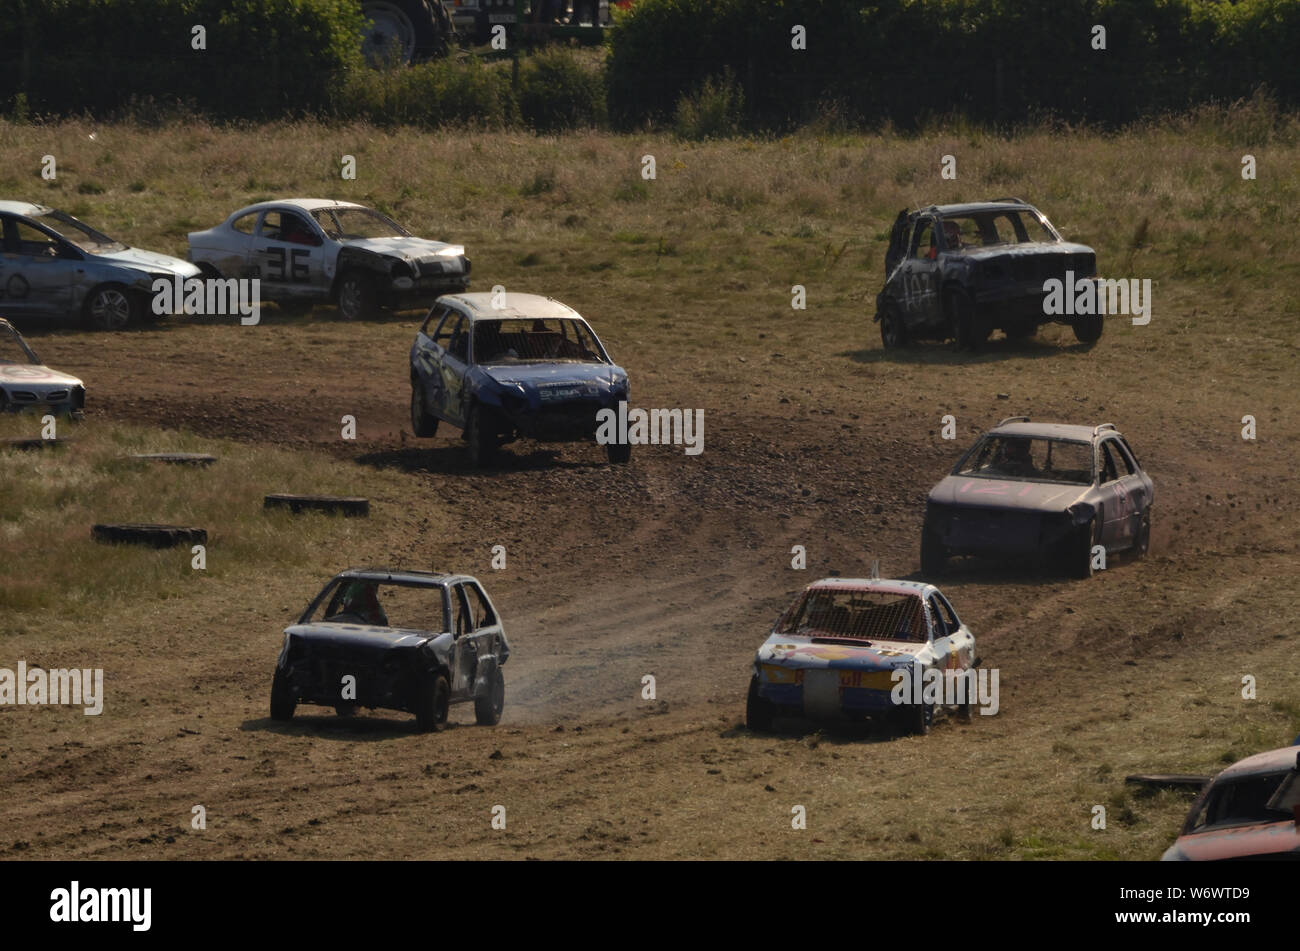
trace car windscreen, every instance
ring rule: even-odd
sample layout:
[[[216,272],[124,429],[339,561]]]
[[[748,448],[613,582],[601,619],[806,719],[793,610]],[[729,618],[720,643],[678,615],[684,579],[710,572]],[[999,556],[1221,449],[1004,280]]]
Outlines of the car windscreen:
[[[372,238],[407,237],[411,234],[391,219],[374,210],[366,208],[348,208],[326,207],[311,212],[313,217],[328,237],[334,240],[346,240]]]
[[[91,253],[113,252],[125,250],[125,245],[91,228],[74,218],[60,211],[51,211],[33,218],[46,228],[57,233],[70,243],[82,250]]]
[[[308,623],[324,622],[366,625],[436,632],[442,632],[445,627],[443,613],[443,589],[439,586],[413,585],[354,578],[336,580],[308,619]]]
[[[1036,215],[1022,211],[999,211],[945,216],[942,223],[945,235],[945,243],[949,251],[965,251],[997,246],[1036,242],[1055,242],[1059,239]]]
[[[1290,810],[1271,809],[1266,805],[1290,770],[1283,771],[1220,781],[1211,788],[1195,817],[1189,831],[1197,833],[1217,827],[1293,820]]]
[[[568,318],[537,319],[502,318],[476,321],[474,326],[473,357],[475,363],[484,365],[565,362],[605,363],[603,352],[592,331],[582,321]]]
[[[918,596],[856,590],[815,590],[804,593],[778,623],[776,633],[810,637],[852,638],[869,640],[882,639],[923,642],[927,639],[923,602]]]
[[[954,471],[955,475],[1005,480],[1088,485],[1092,483],[1093,452],[1089,442],[1021,436],[986,435],[958,465]]]

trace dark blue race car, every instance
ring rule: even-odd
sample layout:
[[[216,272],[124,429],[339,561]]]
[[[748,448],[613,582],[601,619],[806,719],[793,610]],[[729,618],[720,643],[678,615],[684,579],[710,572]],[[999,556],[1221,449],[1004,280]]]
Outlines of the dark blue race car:
[[[434,437],[440,420],[462,429],[473,467],[486,465],[496,447],[520,437],[550,442],[595,440],[598,412],[617,409],[628,397],[627,373],[613,362],[588,324],[576,311],[553,299],[532,294],[472,293],[439,297],[418,332],[410,353],[411,423],[416,437]],[[610,463],[627,463],[630,458],[630,444],[611,443],[606,448]]]

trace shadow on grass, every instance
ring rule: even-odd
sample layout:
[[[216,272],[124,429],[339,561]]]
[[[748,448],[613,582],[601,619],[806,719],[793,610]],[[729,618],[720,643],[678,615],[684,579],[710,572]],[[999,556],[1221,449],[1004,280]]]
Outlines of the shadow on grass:
[[[205,317],[161,316],[136,323],[121,331],[102,331],[91,328],[81,319],[72,317],[32,319],[9,318],[25,338],[34,339],[72,334],[87,335],[117,333],[166,334],[194,325],[222,325],[240,329],[245,328],[238,316]],[[279,326],[306,327],[314,324],[364,326],[374,324],[409,324],[413,332],[427,313],[427,309],[395,311],[382,310],[376,315],[364,320],[352,321],[345,319],[335,306],[322,304],[306,311],[286,310],[274,305],[259,307],[257,326]],[[0,317],[7,316],[0,310]]]
[[[1096,343],[1060,343],[1032,338],[1021,340],[1004,338],[987,341],[977,352],[957,350],[953,343],[915,343],[903,348],[891,349],[876,347],[844,351],[836,355],[861,364],[877,364],[882,363],[951,366],[959,366],[994,362],[1015,357],[1024,358],[1046,358],[1066,353],[1086,353],[1095,347]]]
[[[324,707],[314,708],[322,712],[304,713],[301,705],[290,721],[280,721],[265,717],[242,721],[240,730],[246,732],[269,732],[289,736],[307,736],[324,739],[374,742],[414,735],[426,735],[418,728],[415,718],[389,712],[360,713],[352,716],[340,716]],[[460,728],[460,724],[449,722],[438,732],[447,732]]]
[[[497,477],[513,473],[560,470],[590,470],[612,468],[604,459],[580,458],[586,444],[575,443],[565,452],[560,449],[541,448],[532,443],[497,449],[488,465],[476,468],[470,466],[466,449],[460,445],[440,446],[426,449],[420,448],[391,449],[363,454],[355,459],[358,463],[376,468],[391,468],[403,471]]]

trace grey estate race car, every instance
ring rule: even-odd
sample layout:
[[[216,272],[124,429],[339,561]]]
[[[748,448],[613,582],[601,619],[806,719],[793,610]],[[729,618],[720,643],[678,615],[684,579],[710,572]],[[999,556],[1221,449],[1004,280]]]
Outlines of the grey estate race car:
[[[117,331],[149,315],[154,280],[162,278],[170,282],[198,276],[200,269],[180,259],[127,246],[93,229],[69,215],[42,205],[13,201],[0,201],[0,228],[3,232],[3,251],[0,255],[0,315],[10,319],[82,317],[91,327]]]
[[[463,247],[414,236],[391,219],[377,211],[355,203],[322,199],[286,199],[250,205],[235,212],[224,222],[211,230],[189,233],[189,258],[209,278],[258,278],[261,299],[309,309],[315,303],[335,302],[347,320],[373,316],[380,307],[396,309],[428,306],[439,294],[468,287],[470,266]]]
[[[1045,282],[1049,279],[1083,281],[1096,278],[1096,252],[1089,246],[1066,242],[1041,213],[1027,202],[1009,198],[987,202],[930,206],[913,212],[901,211],[894,224],[885,263],[886,284],[877,296],[875,321],[880,323],[882,342],[886,348],[902,347],[917,339],[955,339],[962,349],[977,349],[997,328],[1013,339],[1033,336],[1040,325],[1052,321],[1069,322],[1079,342],[1095,342],[1102,334],[1102,315],[1050,316],[1044,313]]]
[[[1010,417],[982,436],[947,476],[930,491],[926,507],[921,548],[922,571],[930,577],[942,574],[951,555],[1043,556],[1056,559],[1066,571],[1082,578],[1093,574],[1097,545],[1109,552],[1129,550],[1142,557],[1149,546],[1154,485],[1122,435],[1108,422],[1095,427],[1030,422],[1026,417]]]
[[[628,397],[628,378],[624,369],[614,364],[590,326],[575,310],[553,299],[531,294],[475,293],[440,297],[420,328],[410,350],[411,422],[416,437],[435,436],[440,419],[463,430],[473,467],[487,464],[494,448],[519,436],[545,441],[582,441],[596,438],[598,411],[615,411]],[[611,443],[606,446],[608,461],[621,464],[630,461],[630,443]]]
[[[333,578],[306,609],[297,623],[287,628],[272,684],[270,710],[273,720],[291,720],[298,702],[333,706],[340,715],[351,715],[360,707],[394,709],[414,713],[422,731],[438,729],[446,722],[450,703],[473,701],[478,724],[497,724],[505,702],[502,668],[511,653],[497,612],[476,578],[414,570],[348,569]]]
[[[44,412],[65,413],[74,417],[81,417],[84,406],[85,390],[83,382],[78,378],[52,370],[45,366],[15,328],[6,320],[0,318],[0,411],[18,411],[29,409]]]

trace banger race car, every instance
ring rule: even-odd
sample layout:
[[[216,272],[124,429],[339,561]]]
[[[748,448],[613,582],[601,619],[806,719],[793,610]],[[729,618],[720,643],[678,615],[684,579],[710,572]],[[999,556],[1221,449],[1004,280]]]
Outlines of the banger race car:
[[[416,237],[390,218],[373,209],[352,202],[301,198],[262,202],[241,209],[212,229],[190,233],[188,257],[209,279],[257,278],[261,297],[291,308],[310,308],[313,304],[333,302],[347,320],[372,316],[381,308],[397,309],[428,306],[439,294],[468,287],[470,264],[462,246]]]
[[[416,437],[434,437],[440,420],[463,429],[472,467],[487,465],[495,448],[521,436],[548,442],[595,440],[598,411],[616,408],[629,397],[627,371],[613,363],[593,330],[575,310],[553,299],[531,294],[477,293],[440,297],[421,326],[410,350],[411,424]],[[605,446],[610,463],[628,463],[631,445],[614,443]]]
[[[1224,769],[1207,784],[1192,805],[1179,837],[1163,854],[1162,861],[1216,861],[1242,859],[1281,859],[1300,860],[1300,752],[1295,745],[1249,756]]]
[[[83,415],[85,392],[84,383],[78,378],[52,370],[45,366],[17,330],[6,319],[0,319],[0,411],[20,411],[25,409],[66,414],[78,419]]]
[[[1103,330],[1102,315],[1048,316],[1043,306],[1045,281],[1071,275],[1075,282],[1096,278],[1096,252],[1089,246],[1066,242],[1041,212],[1020,199],[1008,198],[988,202],[929,206],[912,212],[901,210],[893,226],[885,263],[886,282],[877,297],[875,317],[885,348],[897,348],[919,339],[955,339],[961,349],[976,349],[998,328],[1011,338],[1031,337],[1042,324],[1053,321],[1068,322],[1080,342],[1095,342]]]
[[[450,703],[473,702],[479,725],[495,725],[504,707],[504,682],[501,669],[511,654],[498,613],[478,581],[472,576],[411,570],[350,569],[337,574],[311,602],[297,623],[287,628],[272,682],[270,713],[273,720],[291,720],[298,702],[331,706],[342,716],[353,715],[359,707],[393,709],[413,713],[421,731],[437,730],[447,721]]]
[[[12,319],[82,317],[88,325],[101,330],[119,330],[150,315],[154,280],[185,280],[199,275],[199,268],[180,259],[128,246],[93,229],[69,215],[43,205],[13,201],[0,201],[0,228],[3,232],[3,250],[0,254],[0,316]]]
[[[746,724],[752,731],[771,731],[776,716],[860,720],[872,717],[891,719],[903,732],[928,733],[939,704],[926,702],[924,692],[895,690],[947,670],[963,676],[976,665],[974,637],[936,586],[899,580],[826,578],[808,585],[779,619],[755,656],[746,709]],[[965,692],[964,709],[968,716],[974,697]]]
[[[921,546],[922,571],[932,577],[942,574],[951,555],[1040,556],[1056,560],[1064,570],[1078,577],[1091,577],[1096,563],[1095,545],[1109,552],[1128,550],[1141,558],[1149,547],[1154,486],[1124,438],[1110,422],[1094,427],[1030,422],[1027,417],[1009,417],[981,437],[961,458],[953,470],[930,491],[926,507]]]

